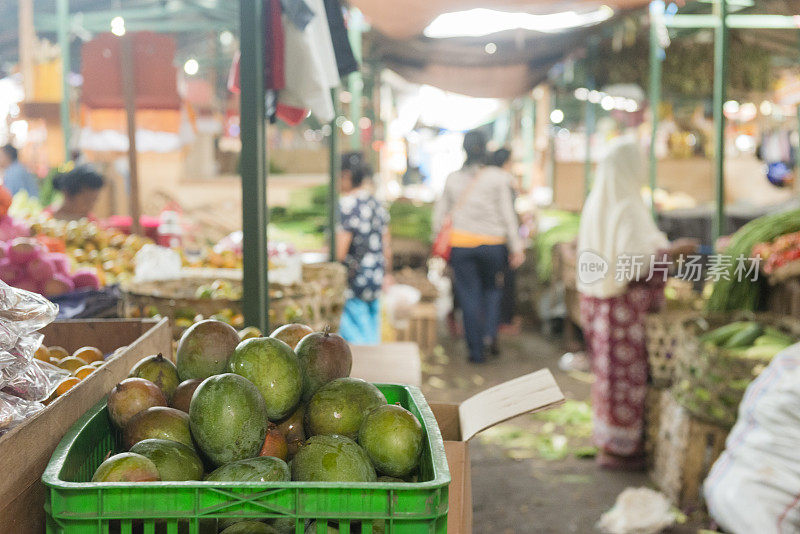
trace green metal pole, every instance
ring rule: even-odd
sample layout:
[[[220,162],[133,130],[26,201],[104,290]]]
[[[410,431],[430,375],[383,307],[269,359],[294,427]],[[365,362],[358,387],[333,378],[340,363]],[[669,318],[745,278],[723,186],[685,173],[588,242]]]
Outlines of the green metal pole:
[[[351,95],[350,112],[350,119],[355,129],[354,133],[350,137],[350,147],[352,151],[361,150],[361,139],[359,123],[362,113],[363,78],[360,70],[353,73],[348,76],[348,88]],[[350,12],[350,23],[348,29],[349,40],[355,57],[358,62],[362,64],[362,33],[363,33],[361,12],[356,8],[352,8]]]
[[[61,74],[62,92],[60,106],[60,120],[63,134],[64,150],[64,161],[70,160],[71,127],[70,118],[70,99],[69,76],[71,60],[70,55],[70,39],[69,0],[58,0],[57,5],[58,30],[57,32],[58,40],[61,56]]]
[[[555,126],[550,120],[548,130],[549,134],[548,147],[549,152],[548,173],[548,185],[552,192],[553,203],[555,203],[556,197],[556,157],[555,134]],[[551,105],[551,112],[556,109],[558,109],[558,91],[555,85],[552,88],[552,95],[550,99]]]
[[[336,262],[336,229],[338,222],[338,205],[340,164],[338,131],[335,123],[337,113],[334,113],[334,118],[330,124],[331,131],[329,141],[329,180],[328,203],[329,258],[331,262]],[[333,89],[332,94],[335,110],[337,109],[338,95],[338,90]]]
[[[714,61],[714,83],[713,106],[715,134],[715,157],[714,166],[716,209],[713,224],[713,235],[715,240],[726,232],[725,224],[724,187],[724,161],[725,157],[724,144],[724,138],[725,120],[723,112],[723,107],[726,96],[727,70],[727,9],[726,0],[717,0],[714,6],[714,10],[718,20],[718,24],[715,34]]]
[[[524,164],[523,177],[523,186],[525,190],[530,190],[532,186],[535,160],[535,102],[531,94],[525,98],[523,105],[521,123],[521,131],[523,146],[523,160]]]
[[[242,184],[243,248],[243,291],[242,306],[246,324],[260,328],[265,333],[269,332],[269,314],[267,235],[268,213],[267,209],[266,188],[267,177],[264,68],[264,48],[265,30],[262,23],[263,5],[262,0],[240,0],[240,46],[241,54],[240,67],[241,87],[240,124],[241,150],[240,163]]]
[[[649,151],[649,185],[651,193],[651,210],[655,218],[656,212],[654,198],[655,190],[657,186],[657,165],[656,142],[659,118],[658,114],[661,100],[662,79],[662,66],[661,49],[658,38],[658,25],[663,15],[663,3],[654,2],[650,3],[650,23],[649,34],[650,58],[649,95],[651,114],[651,135]]]
[[[595,127],[595,105],[587,99],[584,104],[584,118],[586,134],[585,147],[584,176],[584,196],[588,196],[591,187],[592,179],[592,163],[591,142]],[[593,38],[590,40],[587,57],[587,87],[590,91],[595,89],[595,83],[593,71],[594,59],[596,55],[597,47],[597,40]]]

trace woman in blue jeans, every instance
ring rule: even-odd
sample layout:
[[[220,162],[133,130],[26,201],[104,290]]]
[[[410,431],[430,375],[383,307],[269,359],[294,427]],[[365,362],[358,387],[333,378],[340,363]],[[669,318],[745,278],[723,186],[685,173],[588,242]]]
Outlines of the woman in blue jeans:
[[[471,363],[484,363],[487,351],[495,351],[504,281],[504,273],[508,265],[515,269],[524,262],[523,245],[518,233],[518,220],[513,205],[510,174],[497,167],[485,166],[486,154],[486,138],[481,132],[474,130],[465,134],[464,147],[467,156],[463,168],[448,177],[442,196],[437,203],[434,212],[434,230],[438,232],[448,218],[452,222],[450,263],[453,271],[454,291],[463,315],[464,329]]]

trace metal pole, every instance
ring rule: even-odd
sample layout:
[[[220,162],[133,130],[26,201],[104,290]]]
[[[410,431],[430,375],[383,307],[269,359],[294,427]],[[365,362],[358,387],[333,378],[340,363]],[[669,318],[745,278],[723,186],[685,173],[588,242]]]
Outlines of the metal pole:
[[[34,92],[35,82],[34,58],[33,60],[35,35],[33,8],[33,0],[20,0],[18,10],[18,36],[19,68],[23,78],[23,88],[26,102],[35,100]]]
[[[584,176],[584,196],[588,196],[591,187],[592,177],[592,160],[591,143],[595,125],[595,105],[587,99],[584,104],[584,118],[586,134],[585,147]],[[596,55],[597,45],[596,39],[591,39],[589,45],[587,57],[588,68],[587,69],[587,87],[590,91],[595,89],[595,82],[593,72],[593,61]]]
[[[141,234],[137,151],[136,142],[136,118],[134,56],[134,36],[129,32],[121,36],[120,41],[123,95],[126,114],[127,133],[129,141],[128,157],[129,171],[129,209],[132,220],[131,230],[132,234]]]
[[[651,210],[655,218],[656,212],[654,198],[655,190],[657,186],[657,165],[656,142],[659,116],[658,116],[661,99],[662,78],[662,52],[658,38],[658,26],[661,22],[664,6],[662,2],[651,2],[650,7],[650,26],[649,30],[650,44],[650,60],[649,95],[651,115],[651,135],[649,151],[649,185],[651,193]]]
[[[549,136],[548,143],[549,156],[548,169],[548,185],[552,192],[553,203],[555,204],[556,196],[556,158],[555,135],[555,125],[548,119],[548,130]],[[556,86],[552,86],[550,99],[551,107],[551,112],[556,109],[558,109],[558,94]]]
[[[535,102],[532,95],[528,95],[524,101],[522,112],[521,125],[521,131],[523,146],[523,160],[524,164],[523,175],[523,187],[526,191],[531,189],[533,180],[535,155]]]
[[[714,61],[714,87],[713,104],[715,135],[715,159],[714,163],[716,208],[713,224],[713,235],[715,240],[726,232],[725,224],[724,165],[725,152],[724,147],[724,140],[725,120],[723,112],[723,106],[726,96],[727,70],[726,66],[727,56],[727,9],[726,0],[717,0],[713,7],[719,22],[715,34]]]
[[[265,29],[262,23],[264,12],[262,0],[240,0],[240,48],[241,52],[240,67],[240,126],[241,150],[240,163],[242,186],[243,272],[243,293],[242,304],[245,323],[259,328],[266,334],[269,329],[269,311],[267,240],[267,228],[268,218],[266,192],[267,179],[264,68],[264,55]]]
[[[348,77],[348,87],[351,95],[350,110],[350,120],[354,127],[354,132],[350,137],[350,149],[356,151],[362,149],[359,123],[362,113],[363,78],[360,70],[350,74]],[[348,30],[349,41],[355,57],[358,63],[362,63],[362,16],[360,11],[356,8],[350,9],[350,18]]]
[[[70,139],[71,135],[70,112],[70,92],[69,83],[70,61],[69,14],[69,0],[58,0],[57,7],[58,29],[58,40],[61,56],[61,85],[62,95],[60,105],[60,120],[62,129],[64,146],[64,161],[70,160]]]
[[[338,208],[339,182],[338,180],[340,171],[339,144],[338,133],[335,122],[337,113],[334,113],[334,118],[330,123],[329,152],[329,180],[328,203],[329,258],[331,262],[336,262],[336,229],[338,222],[339,209]],[[334,105],[334,109],[337,110],[338,93],[338,89],[333,89],[332,94]]]

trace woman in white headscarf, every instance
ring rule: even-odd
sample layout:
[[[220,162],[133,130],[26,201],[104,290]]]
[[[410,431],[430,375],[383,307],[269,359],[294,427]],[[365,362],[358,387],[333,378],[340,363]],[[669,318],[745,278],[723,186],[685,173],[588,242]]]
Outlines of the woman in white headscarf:
[[[635,138],[626,136],[613,140],[604,159],[599,163],[595,182],[583,208],[578,241],[577,285],[580,296],[582,326],[596,379],[592,387],[592,402],[594,413],[594,440],[599,449],[598,461],[603,467],[625,469],[640,469],[644,467],[643,448],[643,421],[648,372],[644,326],[644,314],[660,306],[663,300],[663,288],[666,277],[668,240],[655,224],[650,210],[641,197],[641,189],[645,182],[644,163]]]

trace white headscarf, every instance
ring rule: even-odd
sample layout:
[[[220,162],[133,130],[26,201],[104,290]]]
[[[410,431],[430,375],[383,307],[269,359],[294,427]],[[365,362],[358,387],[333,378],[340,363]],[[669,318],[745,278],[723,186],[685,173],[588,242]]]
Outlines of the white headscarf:
[[[602,298],[614,297],[624,293],[628,284],[627,280],[617,280],[616,268],[619,256],[642,256],[643,263],[641,273],[645,277],[650,267],[651,256],[669,244],[664,234],[658,230],[650,211],[642,199],[640,190],[645,181],[644,163],[639,147],[633,137],[625,136],[613,140],[605,157],[598,165],[596,176],[592,190],[586,200],[582,213],[578,241],[578,265],[577,288],[582,294]],[[581,269],[585,269],[588,263],[600,261],[598,255],[609,263],[606,274],[595,281],[582,275]]]

